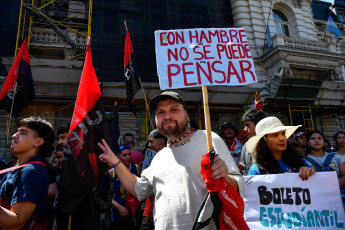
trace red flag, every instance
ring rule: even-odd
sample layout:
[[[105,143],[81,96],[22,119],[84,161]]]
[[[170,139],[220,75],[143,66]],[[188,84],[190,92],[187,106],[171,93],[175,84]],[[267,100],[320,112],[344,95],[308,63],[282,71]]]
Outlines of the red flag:
[[[129,107],[135,116],[136,112],[134,104],[134,97],[137,92],[140,88],[139,76],[133,56],[133,50],[130,37],[128,30],[127,31],[125,40],[124,55],[124,72],[126,85],[127,99]]]
[[[76,102],[69,132],[67,145],[64,154],[66,159],[63,163],[59,191],[58,202],[59,210],[64,213],[69,213],[74,211],[81,202],[85,202],[85,198],[91,194],[89,194],[97,185],[99,176],[108,169],[107,165],[99,160],[99,156],[102,152],[97,143],[104,139],[109,143],[110,135],[108,124],[101,99],[101,93],[98,80],[92,62],[91,46],[87,45],[86,56],[77,96]]]
[[[204,227],[209,226],[214,226],[220,230],[250,230],[243,218],[244,210],[244,202],[243,200],[236,190],[236,189],[226,182],[224,178],[217,180],[212,180],[210,177],[212,173],[210,167],[210,157],[209,152],[202,157],[201,164],[201,173],[204,181],[206,185],[206,188],[209,193],[206,197],[204,201],[202,206],[199,211],[196,220],[192,229],[194,230],[206,228]],[[203,214],[207,215],[211,212],[206,212],[203,210],[208,210],[213,207],[213,211],[210,216],[202,216]]]
[[[5,109],[10,114],[12,104],[13,96],[15,100],[13,106],[12,117],[17,118],[25,107],[31,103],[35,96],[34,85],[31,72],[30,62],[28,50],[27,43],[26,39],[25,39],[18,53],[7,77],[1,90],[0,95],[0,108]],[[17,83],[16,93],[14,94],[16,83]]]

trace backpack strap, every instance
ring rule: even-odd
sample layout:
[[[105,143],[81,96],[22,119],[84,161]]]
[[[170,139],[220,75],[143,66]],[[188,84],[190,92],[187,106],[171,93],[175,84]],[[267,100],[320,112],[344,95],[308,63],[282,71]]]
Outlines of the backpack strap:
[[[329,166],[331,162],[331,161],[335,155],[334,153],[329,153],[331,154],[328,154],[323,164],[325,165],[323,166]]]
[[[315,168],[315,169],[319,169],[320,168],[320,164],[315,161],[315,160],[308,156],[306,156],[306,160],[310,162]]]
[[[14,166],[6,169],[0,170],[0,175],[8,172],[13,170],[21,168],[27,165],[34,164],[40,164],[44,166],[45,168],[46,166],[43,162],[39,161],[30,161],[32,162],[27,162],[23,164]]]

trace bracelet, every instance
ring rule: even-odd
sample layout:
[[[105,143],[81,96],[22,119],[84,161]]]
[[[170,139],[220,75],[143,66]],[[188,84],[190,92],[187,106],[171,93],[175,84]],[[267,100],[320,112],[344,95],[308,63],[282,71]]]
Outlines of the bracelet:
[[[121,160],[117,160],[119,161],[114,165],[114,170],[121,162]]]
[[[115,208],[118,208],[119,204],[120,203],[116,203]]]

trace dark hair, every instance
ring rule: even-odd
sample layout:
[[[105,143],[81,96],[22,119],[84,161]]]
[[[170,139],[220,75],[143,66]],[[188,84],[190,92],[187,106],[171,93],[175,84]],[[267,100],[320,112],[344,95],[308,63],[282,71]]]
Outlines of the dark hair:
[[[63,124],[57,131],[57,136],[59,136],[61,134],[68,133],[69,131],[70,125],[68,124]]]
[[[335,146],[335,151],[339,150],[338,149],[338,145],[336,141],[339,134],[344,134],[345,136],[345,132],[341,131],[337,132],[334,136]]]
[[[306,155],[310,154],[311,153],[311,149],[308,143],[309,143],[309,141],[312,135],[316,133],[320,134],[322,136],[323,140],[325,140],[325,136],[324,135],[321,131],[317,130],[313,130],[313,131],[308,132],[307,137],[307,142],[306,151]],[[322,148],[323,152],[324,150],[324,145]]]
[[[123,135],[123,141],[124,143],[130,145],[128,144],[134,145],[134,138],[133,134],[129,133],[127,133]]]
[[[150,133],[148,137],[150,138],[153,137],[155,139],[163,139],[163,140],[166,146],[167,142],[167,138],[158,131],[158,129],[156,129],[154,130]]]
[[[18,127],[23,126],[25,126],[35,131],[38,135],[38,137],[43,138],[44,142],[37,150],[37,154],[43,159],[46,157],[50,157],[54,149],[53,144],[55,140],[55,133],[52,124],[41,118],[37,117],[30,117],[22,120],[18,122]]]
[[[258,109],[250,109],[242,116],[241,121],[242,122],[250,121],[254,122],[255,125],[261,120],[267,117],[266,116],[266,115],[262,110]]]
[[[117,155],[121,154],[123,150],[127,149],[131,150],[130,146],[129,146],[125,144],[123,145],[118,146],[116,153],[116,155]]]
[[[282,171],[278,162],[271,153],[271,151],[269,147],[264,138],[261,138],[258,143],[256,147],[256,151],[254,151],[253,157],[255,160],[259,169],[262,174],[275,174],[282,173]],[[288,165],[293,168],[297,170],[301,167],[305,166],[303,159],[303,156],[298,153],[291,142],[287,140],[287,146],[286,150],[282,153],[282,157],[281,159]]]
[[[328,143],[331,148],[331,144],[330,141],[329,141],[325,139],[324,142],[324,143]]]

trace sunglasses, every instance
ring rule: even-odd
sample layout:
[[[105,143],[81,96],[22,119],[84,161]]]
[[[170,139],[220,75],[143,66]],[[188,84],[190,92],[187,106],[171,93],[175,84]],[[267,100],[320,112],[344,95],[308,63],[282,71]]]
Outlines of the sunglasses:
[[[120,145],[118,149],[120,150],[125,149],[130,149],[130,146],[128,145]]]

